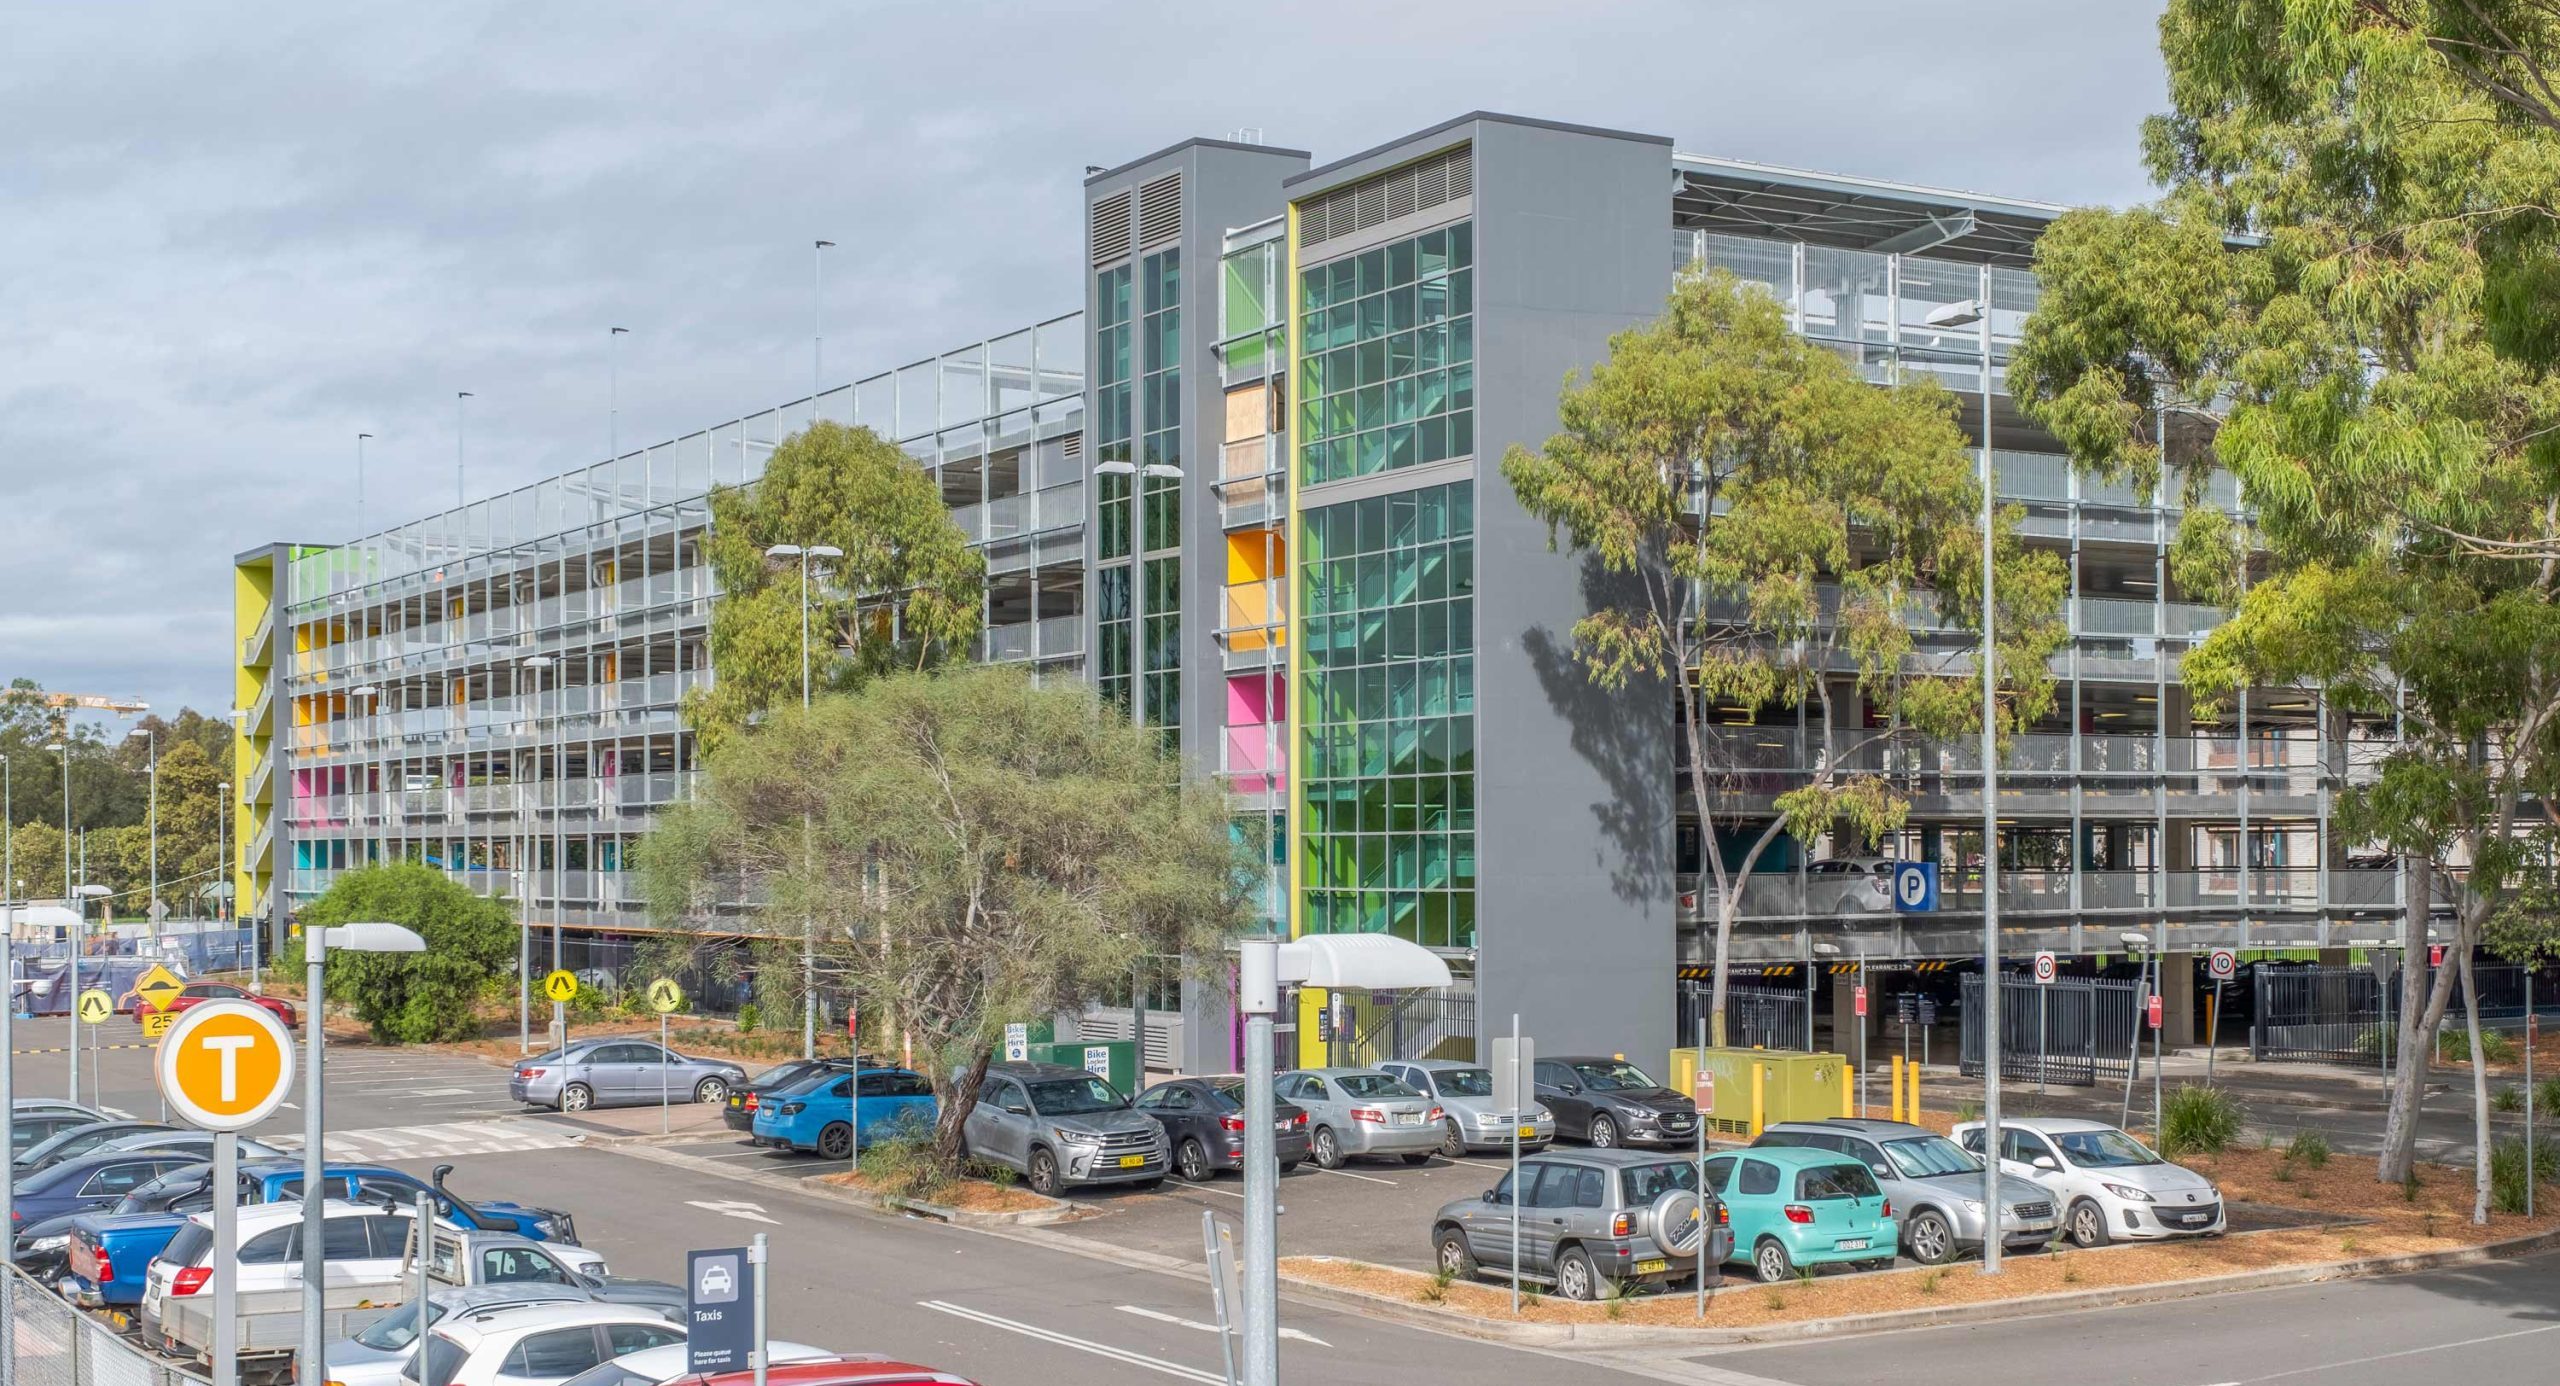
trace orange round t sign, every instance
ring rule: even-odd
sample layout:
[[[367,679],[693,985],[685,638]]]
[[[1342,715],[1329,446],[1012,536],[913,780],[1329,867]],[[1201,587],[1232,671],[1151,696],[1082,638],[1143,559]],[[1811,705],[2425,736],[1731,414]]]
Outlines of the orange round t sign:
[[[270,1114],[290,1090],[295,1070],[294,1044],[288,1030],[266,1010],[244,1001],[212,1001],[183,1011],[158,1043],[156,1070],[159,1088],[174,1113],[193,1126],[212,1131],[237,1131],[254,1125]]]

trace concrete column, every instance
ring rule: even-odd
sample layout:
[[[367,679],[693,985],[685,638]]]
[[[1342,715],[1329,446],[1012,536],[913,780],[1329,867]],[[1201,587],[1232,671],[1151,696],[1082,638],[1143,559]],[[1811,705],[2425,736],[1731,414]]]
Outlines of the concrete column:
[[[2191,952],[2171,952],[2164,956],[2160,979],[2160,991],[2163,1007],[2163,1044],[2173,1050],[2194,1046],[2198,1038],[2196,1014],[2196,955]]]

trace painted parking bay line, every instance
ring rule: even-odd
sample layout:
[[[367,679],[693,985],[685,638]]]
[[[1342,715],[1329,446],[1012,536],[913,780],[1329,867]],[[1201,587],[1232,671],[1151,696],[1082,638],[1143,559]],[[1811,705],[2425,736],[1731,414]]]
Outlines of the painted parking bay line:
[[[1196,1369],[1124,1349],[1024,1323],[939,1300],[918,1301],[922,1307],[1037,1340],[1085,1352],[1128,1365],[1143,1368],[1207,1386],[1225,1386],[1225,1377],[1221,1374]]]
[[[1185,1318],[1172,1314],[1135,1305],[1123,1304],[1115,1307],[1121,1312],[1148,1319],[1215,1334],[1221,1330],[1217,1325]],[[1331,1348],[1330,1343],[1298,1329],[1282,1326],[1276,1331],[1280,1338]]]
[[[1328,1170],[1318,1167],[1317,1173],[1360,1180],[1395,1187],[1396,1181],[1373,1176],[1353,1173],[1343,1170]]]

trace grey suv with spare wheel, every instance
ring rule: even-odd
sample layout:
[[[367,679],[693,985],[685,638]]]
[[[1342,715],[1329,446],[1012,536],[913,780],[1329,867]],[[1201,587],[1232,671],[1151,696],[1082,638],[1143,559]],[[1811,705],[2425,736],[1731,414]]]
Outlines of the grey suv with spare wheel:
[[[1802,1147],[1842,1153],[1867,1165],[1900,1219],[1900,1250],[1922,1264],[1939,1265],[1981,1250],[1985,1233],[1983,1170],[1977,1158],[1946,1137],[1914,1124],[1876,1119],[1835,1118],[1818,1121],[1775,1123],[1753,1142],[1754,1147]],[[2059,1230],[2056,1203],[2050,1191],[2011,1175],[2000,1180],[2002,1245],[2010,1251],[2032,1251],[2052,1242]]]
[[[1658,1287],[1699,1274],[1702,1247],[1711,1284],[1720,1280],[1720,1266],[1730,1254],[1732,1233],[1713,1194],[1701,1192],[1697,1164],[1671,1156],[1623,1150],[1550,1151],[1520,1163],[1518,1237],[1520,1279],[1550,1285],[1565,1299],[1604,1299],[1634,1287]],[[1449,1203],[1435,1215],[1432,1230],[1435,1266],[1453,1277],[1510,1278],[1514,1243],[1513,1177],[1507,1171],[1498,1185],[1477,1197]]]
[[[990,1065],[962,1131],[970,1157],[1003,1166],[1024,1175],[1033,1191],[1053,1197],[1068,1187],[1126,1183],[1149,1189],[1161,1183],[1170,1168],[1164,1128],[1150,1115],[1138,1111],[1109,1081],[1084,1070],[1055,1064],[1009,1063]]]

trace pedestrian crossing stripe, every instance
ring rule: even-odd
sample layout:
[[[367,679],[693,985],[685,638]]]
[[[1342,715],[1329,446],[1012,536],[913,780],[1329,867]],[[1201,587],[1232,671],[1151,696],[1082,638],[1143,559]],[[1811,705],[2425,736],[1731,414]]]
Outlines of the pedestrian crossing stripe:
[[[323,1141],[324,1154],[331,1159],[374,1162],[567,1148],[583,1144],[586,1134],[534,1118],[502,1118],[493,1120],[439,1123],[419,1126],[368,1128],[328,1132]],[[303,1140],[298,1133],[260,1137],[279,1148],[299,1151]]]

